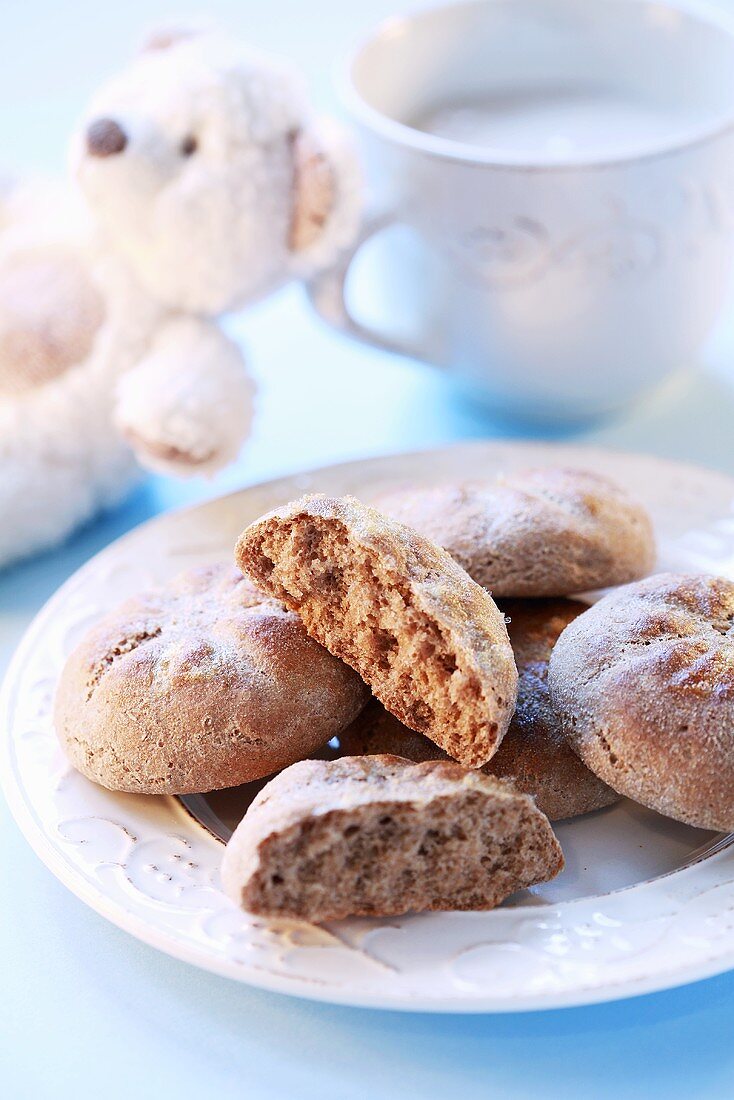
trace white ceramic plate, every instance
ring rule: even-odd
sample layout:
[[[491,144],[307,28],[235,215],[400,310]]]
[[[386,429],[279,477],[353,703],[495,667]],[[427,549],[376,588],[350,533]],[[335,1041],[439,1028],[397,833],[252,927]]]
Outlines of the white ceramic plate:
[[[114,794],[93,785],[68,767],[56,743],[51,715],[54,686],[65,656],[91,623],[123,597],[195,563],[228,558],[240,528],[267,509],[307,491],[350,492],[366,498],[383,486],[460,475],[476,476],[533,464],[568,464],[604,471],[635,492],[653,514],[661,550],[659,567],[734,574],[734,480],[719,474],[644,457],[574,448],[524,444],[476,443],[425,453],[351,463],[261,485],[142,525],[89,562],[61,588],[33,622],[8,672],[2,698],[2,761],[6,795],[23,832],[45,863],[77,895],[116,924],[167,953],[213,971],[262,987],[331,1002],[430,1011],[499,1011],[581,1004],[666,988],[734,967],[734,846],[729,839],[675,823],[627,802],[557,827],[568,867],[555,882],[519,895],[491,913],[444,913],[385,920],[351,920],[320,928],[294,924],[277,927],[244,916],[220,893],[218,871],[222,845],[174,798]],[[192,807],[222,831],[240,811],[240,793],[192,802]]]

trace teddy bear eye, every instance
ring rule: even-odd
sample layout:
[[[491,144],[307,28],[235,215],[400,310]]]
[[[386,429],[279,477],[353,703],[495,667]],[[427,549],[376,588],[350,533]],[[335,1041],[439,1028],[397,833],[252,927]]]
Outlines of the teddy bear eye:
[[[193,135],[189,135],[181,142],[180,151],[182,155],[187,157],[192,155],[197,150],[198,144],[197,140]]]

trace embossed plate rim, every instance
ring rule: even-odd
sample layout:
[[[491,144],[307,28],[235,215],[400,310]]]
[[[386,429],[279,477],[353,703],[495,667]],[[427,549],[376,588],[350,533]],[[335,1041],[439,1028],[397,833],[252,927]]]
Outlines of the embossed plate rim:
[[[473,914],[453,914],[393,921],[363,933],[326,929],[318,943],[300,943],[294,926],[276,951],[277,934],[258,922],[247,922],[252,945],[273,955],[267,967],[221,953],[156,923],[156,916],[167,910],[168,903],[149,897],[142,908],[133,894],[117,901],[100,881],[73,864],[62,848],[63,833],[51,840],[18,770],[12,720],[26,664],[33,659],[34,647],[43,645],[46,627],[74,594],[83,590],[94,570],[152,529],[190,518],[205,508],[225,507],[243,494],[262,494],[283,499],[322,476],[346,476],[368,466],[377,478],[385,476],[391,462],[439,461],[449,452],[476,460],[480,454],[496,464],[515,460],[585,464],[645,463],[665,476],[710,478],[734,500],[734,481],[723,474],[649,456],[553,444],[483,441],[394,456],[384,456],[344,463],[273,480],[155,518],[123,536],[66,581],[31,623],[10,665],[0,697],[0,714],[6,719],[1,751],[4,792],[16,821],[38,856],[73,893],[103,916],[151,946],[204,969],[266,989],[338,1004],[438,1012],[517,1011],[593,1003],[659,990],[713,975],[734,966],[734,921],[730,930],[727,915],[734,910],[734,903],[712,912],[725,921],[721,935],[706,934],[706,916],[693,914],[693,930],[705,952],[690,962],[682,950],[693,941],[685,926],[666,958],[666,968],[647,969],[644,959],[656,950],[689,905],[705,900],[704,910],[717,890],[734,885],[734,857],[727,850],[648,884],[639,884],[615,893],[622,898],[621,920],[613,920],[624,932],[625,924],[644,926],[644,920],[624,918],[624,905],[658,906],[656,921],[663,926],[659,936],[625,956],[638,970],[618,978],[574,980],[565,988],[486,993],[486,986],[469,993],[455,977],[451,994],[432,995],[433,978],[429,982],[419,969],[415,979],[405,970],[407,987],[401,990],[391,976],[401,971],[369,946],[374,939],[405,946],[404,925],[414,922],[417,930],[435,929],[437,918],[453,918],[454,927],[472,927]],[[513,930],[525,924],[557,928],[559,936],[577,936],[576,955],[607,933],[593,922],[606,914],[593,912],[593,899],[581,899],[540,908],[503,910],[481,915],[488,929],[459,951],[461,956],[471,952],[488,953],[492,959],[517,946],[512,939]],[[356,959],[377,964],[378,982],[373,976],[340,985],[327,970],[325,977],[305,977],[279,969],[278,957],[307,956],[313,946],[331,948],[330,957]],[[200,836],[188,833],[186,810],[173,798],[147,801],[152,819],[165,812],[174,833],[163,838],[206,847]],[[201,907],[201,913],[240,919],[236,910],[220,906],[214,883],[206,880],[195,887],[217,901],[218,908]],[[118,818],[122,808],[109,793],[89,788],[96,799],[108,797]],[[80,805],[81,821],[98,820]],[[423,988],[410,988],[410,982],[422,978]],[[107,869],[125,871],[126,864],[112,864]],[[536,947],[524,951],[530,958]],[[198,912],[195,904],[185,911]],[[437,986],[443,980],[436,971]]]

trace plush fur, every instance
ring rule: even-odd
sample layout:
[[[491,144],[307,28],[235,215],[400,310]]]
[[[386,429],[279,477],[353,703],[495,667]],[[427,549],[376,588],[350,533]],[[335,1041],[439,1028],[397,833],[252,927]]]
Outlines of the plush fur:
[[[300,81],[280,63],[210,32],[162,35],[94,98],[73,142],[73,161],[81,195],[29,186],[0,190],[0,565],[60,540],[100,508],[119,500],[144,467],[180,475],[212,472],[234,458],[250,428],[253,392],[240,351],[220,330],[216,318],[333,263],[358,230],[360,188],[353,154],[339,133],[311,115]]]

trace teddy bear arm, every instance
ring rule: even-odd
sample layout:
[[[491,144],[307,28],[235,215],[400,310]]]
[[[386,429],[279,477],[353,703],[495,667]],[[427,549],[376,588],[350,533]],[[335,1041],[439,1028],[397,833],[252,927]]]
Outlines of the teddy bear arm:
[[[84,361],[90,353],[97,334],[104,321],[104,303],[81,256],[69,247],[48,246],[5,258],[0,268],[0,393],[19,393],[45,383]]]
[[[161,331],[150,352],[137,366],[125,374],[118,385],[115,421],[141,463],[152,470],[184,476],[212,473],[235,457],[251,428],[253,388],[240,351],[214,324],[200,319],[182,318],[169,322]]]

